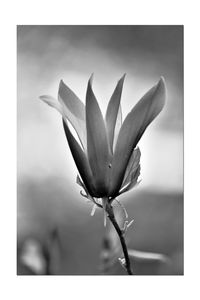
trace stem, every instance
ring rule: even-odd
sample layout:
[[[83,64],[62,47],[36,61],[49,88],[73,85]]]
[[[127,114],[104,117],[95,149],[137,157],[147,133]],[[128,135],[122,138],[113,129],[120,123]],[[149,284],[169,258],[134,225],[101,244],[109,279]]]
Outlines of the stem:
[[[115,217],[112,206],[111,205],[107,200],[106,202],[106,206],[105,208],[108,215],[108,217],[113,225],[119,237],[123,251],[125,260],[125,266],[126,270],[129,275],[133,275],[133,273],[131,269],[131,266],[130,261],[126,244],[124,236],[124,233],[120,228],[115,218]]]

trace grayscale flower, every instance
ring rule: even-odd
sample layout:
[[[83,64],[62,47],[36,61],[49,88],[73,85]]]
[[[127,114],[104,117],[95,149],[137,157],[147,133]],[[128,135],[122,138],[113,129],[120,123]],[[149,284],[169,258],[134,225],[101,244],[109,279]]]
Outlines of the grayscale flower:
[[[57,109],[62,115],[65,134],[73,157],[80,175],[78,178],[78,183],[83,186],[88,197],[103,198],[107,198],[110,202],[120,194],[128,191],[137,184],[140,173],[140,151],[137,145],[147,127],[156,117],[164,107],[166,95],[166,89],[164,80],[162,76],[158,83],[151,88],[132,109],[123,122],[120,102],[125,74],[118,82],[116,87],[108,104],[105,119],[103,117],[97,101],[92,89],[92,75],[89,80],[86,95],[86,105],[84,105],[69,87],[61,80],[58,93],[58,102],[53,98],[49,96],[40,96],[43,101]],[[69,121],[77,133],[80,143],[76,139],[69,128],[68,121]]]

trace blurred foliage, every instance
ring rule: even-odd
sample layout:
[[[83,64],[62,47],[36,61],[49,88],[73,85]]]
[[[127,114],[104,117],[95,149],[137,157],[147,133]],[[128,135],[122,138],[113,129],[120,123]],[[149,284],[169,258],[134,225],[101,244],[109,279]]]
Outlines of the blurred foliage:
[[[24,250],[25,241],[30,240],[35,240],[40,246],[42,255],[47,264],[50,264],[50,274],[59,275],[93,275],[102,274],[102,243],[105,236],[105,229],[103,225],[103,213],[99,208],[92,218],[90,214],[92,208],[78,193],[74,196],[70,195],[63,178],[56,178],[52,177],[43,181],[30,178],[18,182],[18,274],[22,275],[33,274],[33,270],[24,264],[21,258]],[[134,272],[139,275],[147,275],[166,274],[179,275],[183,274],[183,198],[182,194],[153,192],[137,189],[126,197],[121,197],[121,201],[125,206],[128,212],[130,219],[134,218],[134,224],[128,229],[126,238],[129,248],[144,251],[156,252],[167,255],[171,259],[167,262],[151,262],[132,259]],[[106,274],[126,274],[117,259],[111,267],[107,270]],[[120,258],[120,250],[116,248],[118,253]],[[44,270],[44,274],[49,273]]]

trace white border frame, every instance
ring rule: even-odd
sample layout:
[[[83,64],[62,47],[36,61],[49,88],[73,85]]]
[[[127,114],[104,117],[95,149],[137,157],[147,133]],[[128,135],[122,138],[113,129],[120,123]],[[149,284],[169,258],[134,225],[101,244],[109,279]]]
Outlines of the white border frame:
[[[168,0],[164,2],[158,1],[105,1],[58,1],[8,1],[1,5],[2,16],[1,23],[1,68],[1,80],[3,93],[1,101],[1,189],[1,256],[1,289],[2,299],[84,299],[132,299],[179,299],[198,298],[199,290],[198,286],[199,268],[199,260],[198,256],[200,252],[198,233],[199,223],[199,166],[200,148],[198,143],[199,137],[199,83],[199,56],[200,52],[199,41],[199,10],[196,1],[191,0],[187,6],[183,1]],[[16,246],[16,157],[15,151],[16,145],[16,56],[16,24],[67,24],[111,24],[150,25],[184,25],[185,47],[185,276],[146,276],[126,277],[116,276],[112,277],[100,276],[52,276],[48,277],[16,276],[15,260]]]

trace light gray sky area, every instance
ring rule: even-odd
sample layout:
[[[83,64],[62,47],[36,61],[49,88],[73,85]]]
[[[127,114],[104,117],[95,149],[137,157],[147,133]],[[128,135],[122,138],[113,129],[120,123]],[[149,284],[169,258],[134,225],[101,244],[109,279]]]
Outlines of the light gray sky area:
[[[54,174],[61,174],[68,177],[70,182],[74,181],[71,175],[76,176],[76,169],[67,145],[61,123],[60,116],[37,98],[41,95],[48,94],[57,97],[59,81],[62,79],[85,103],[86,85],[90,75],[94,72],[94,91],[101,107],[104,113],[106,106],[118,79],[125,73],[127,74],[122,95],[122,111],[124,117],[144,93],[158,81],[163,75],[166,81],[168,94],[167,103],[163,111],[156,120],[147,130],[141,140],[140,145],[142,153],[142,173],[143,186],[171,189],[182,189],[182,161],[183,151],[182,146],[183,130],[183,26],[18,26],[17,30],[18,52],[18,172],[20,179],[24,176],[48,176]],[[65,169],[70,169],[70,176]]]

